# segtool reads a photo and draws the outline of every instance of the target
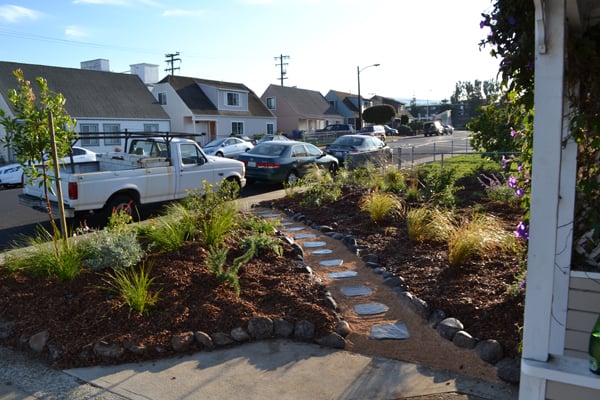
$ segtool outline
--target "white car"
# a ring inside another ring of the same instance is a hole
[[[210,142],[203,146],[202,148],[207,155],[231,158],[235,158],[239,155],[252,149],[255,146],[250,142],[241,139],[237,137],[226,137],[228,138],[217,139]]]
[[[96,161],[96,153],[92,151],[82,147],[72,146],[73,158],[73,162],[76,163]],[[70,156],[62,157],[62,161],[65,163],[70,163],[71,161]]]
[[[83,147],[74,146],[72,147],[73,163],[92,162],[97,160],[96,153]],[[68,155],[60,159],[62,163],[67,164],[71,163],[71,157]],[[50,154],[44,154],[44,160],[48,160],[50,158]],[[41,164],[37,160],[34,164]]]
[[[0,167],[0,186],[10,188],[24,185],[23,184],[23,167],[19,164],[15,163],[6,165]]]

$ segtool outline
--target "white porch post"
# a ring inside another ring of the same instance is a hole
[[[525,308],[523,344],[523,358],[546,362],[550,351],[550,322],[552,318],[552,306],[557,248],[557,231],[559,215],[559,187],[561,172],[561,143],[563,127],[565,27],[565,0],[535,0],[536,10],[536,32],[535,91],[534,95],[535,111],[533,143],[532,177],[527,282]],[[520,399],[543,399],[545,395],[545,380],[521,374]]]

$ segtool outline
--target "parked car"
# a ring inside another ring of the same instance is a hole
[[[398,130],[387,125],[384,125],[384,127],[386,135],[392,135],[396,136],[399,134]]]
[[[317,132],[329,132],[346,131],[350,133],[354,133],[354,129],[353,125],[349,124],[344,124],[339,123],[335,124],[330,124],[325,127],[326,128],[318,129]]]
[[[265,181],[275,183],[295,184],[299,178],[304,176],[312,165],[316,165],[333,173],[338,169],[338,160],[312,144],[289,140],[291,141],[269,141],[258,144],[251,150],[238,156],[238,160],[243,162],[246,166],[246,178],[250,181]]]
[[[292,140],[283,135],[267,135],[267,136],[260,139],[259,139],[257,143],[261,143],[271,141],[288,141]]]
[[[399,126],[398,127],[399,135],[403,135],[410,136],[415,135],[415,132],[410,126],[406,125],[401,125]]]
[[[0,186],[7,188],[17,187],[23,185],[23,167],[17,163],[5,165],[0,167]]]
[[[452,135],[454,130],[454,127],[451,125],[447,124],[443,124],[444,132],[447,135]]]
[[[361,128],[358,133],[364,135],[368,135],[376,137],[378,137],[380,140],[385,141],[386,135],[385,129],[383,125],[372,125],[370,126],[366,126]]]
[[[225,138],[217,139],[206,144],[202,148],[207,155],[212,155],[221,157],[234,158],[243,153],[252,149],[255,146],[250,142],[246,141],[237,137],[229,137]]]
[[[444,134],[444,129],[441,123],[442,122],[435,120],[437,121],[432,121],[426,122],[423,124],[423,128],[424,134],[425,137],[434,135],[438,136]]]
[[[344,165],[349,169],[357,166],[364,165],[368,162],[378,165],[386,164],[392,162],[392,149],[386,143],[375,137],[363,135],[344,135],[339,137],[332,143],[326,147],[325,151],[337,158],[340,165]]]
[[[91,150],[81,147],[73,146],[72,148],[73,162],[75,163],[88,162],[92,162],[97,160],[97,154]],[[71,163],[71,156],[67,156],[62,158],[63,163]]]

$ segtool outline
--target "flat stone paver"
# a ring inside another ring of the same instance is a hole
[[[311,233],[308,233],[304,234],[299,234],[293,237],[297,240],[302,239],[310,239],[315,238],[318,236],[315,234]]]
[[[345,278],[354,277],[358,275],[359,274],[355,271],[343,271],[341,272],[337,272],[329,273],[327,276],[330,278],[335,278],[333,279],[341,278]]]
[[[343,264],[343,260],[341,259],[333,259],[329,260],[325,260],[319,261],[319,265],[326,267],[331,267],[340,266]]]
[[[384,304],[378,303],[366,303],[364,304],[359,304],[354,306],[355,312],[360,315],[367,315],[380,314],[388,311],[389,307]]]
[[[309,241],[311,242],[306,242],[302,244],[304,247],[308,248],[321,247],[326,245],[326,242],[322,241]]]
[[[285,232],[293,232],[300,231],[306,229],[303,227],[289,227],[282,230]]]
[[[318,255],[323,255],[330,254],[334,251],[330,249],[317,249],[319,250],[312,251],[311,254]]]
[[[386,339],[405,339],[409,338],[408,327],[402,322],[398,322],[391,324],[384,324],[376,325],[372,326],[370,332],[369,339],[379,340]]]
[[[341,290],[342,294],[348,297],[362,296],[369,295],[372,293],[372,289],[366,286],[345,286],[347,287],[343,287],[339,290]]]

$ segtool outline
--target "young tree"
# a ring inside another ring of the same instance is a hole
[[[371,123],[378,124],[386,124],[390,122],[396,115],[396,111],[394,107],[387,104],[377,105],[368,108],[363,111],[363,117],[364,121]]]
[[[32,87],[31,82],[25,79],[22,70],[18,69],[12,72],[17,81],[17,89],[11,89],[8,94],[9,101],[12,106],[12,116],[5,110],[0,109],[0,122],[5,128],[6,136],[3,141],[5,146],[10,148],[15,152],[17,160],[23,167],[28,180],[40,179],[46,198],[47,210],[55,238],[60,236],[53,217],[48,194],[52,189],[52,177],[48,173],[49,168],[55,172],[54,177],[58,174],[58,167],[55,160],[67,156],[75,135],[74,129],[76,125],[76,121],[70,117],[64,108],[66,100],[62,94],[50,91],[46,80],[40,77],[35,78],[37,86],[37,95]],[[47,155],[56,146],[56,159]],[[63,222],[62,227],[67,226],[62,215]],[[34,164],[37,162],[41,163],[41,168]]]

